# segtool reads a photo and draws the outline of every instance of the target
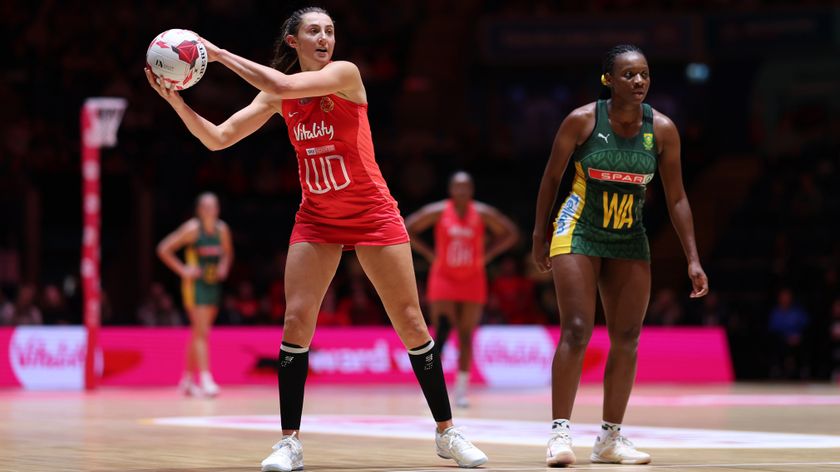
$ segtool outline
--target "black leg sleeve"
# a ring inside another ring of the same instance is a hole
[[[296,430],[300,429],[304,395],[304,389],[308,371],[309,349],[282,341],[279,356],[278,383],[281,417],[281,425],[284,430]]]
[[[452,420],[452,414],[444,378],[440,356],[434,347],[434,341],[429,341],[428,343],[408,351],[412,367],[434,418],[438,422]]]

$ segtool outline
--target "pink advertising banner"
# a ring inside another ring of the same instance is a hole
[[[319,383],[392,383],[415,382],[406,350],[390,327],[318,328],[311,347],[309,381]],[[78,378],[83,378],[84,363],[79,360],[79,347],[85,344],[84,329],[77,327],[0,329],[0,354],[0,379],[0,386],[23,386],[27,388],[78,388]],[[110,328],[100,330],[99,339],[101,351],[97,368],[102,386],[158,386],[175,384],[181,376],[188,330],[177,328]],[[732,381],[733,375],[725,333],[719,328],[670,328],[650,327],[644,329],[639,349],[638,381],[692,383]],[[560,333],[559,328],[538,326],[484,326],[477,331],[474,340],[473,378],[475,383],[504,387],[548,385],[552,358]],[[213,330],[210,338],[212,371],[220,384],[274,384],[276,358],[282,334],[280,328],[244,328],[220,327]],[[582,382],[601,382],[610,341],[605,328],[597,327],[584,360]],[[444,351],[444,369],[448,376],[455,374],[458,346],[454,335]],[[52,385],[43,379],[64,378],[65,384]]]

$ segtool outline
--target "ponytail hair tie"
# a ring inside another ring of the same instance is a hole
[[[602,74],[600,78],[601,83],[603,86],[607,86],[608,84],[607,80],[606,79],[605,74]]]

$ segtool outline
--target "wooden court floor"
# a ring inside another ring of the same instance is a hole
[[[171,389],[104,389],[94,393],[0,391],[0,471],[159,471],[176,472],[259,471],[259,463],[279,437],[275,389],[267,387],[228,388],[215,400],[183,398]],[[654,457],[650,466],[594,465],[589,462],[592,432],[600,419],[600,386],[582,386],[575,409],[573,430],[579,470],[748,471],[840,471],[840,387],[833,385],[738,385],[703,387],[669,386],[637,386],[625,423],[628,437]],[[437,458],[433,452],[432,427],[418,389],[406,387],[309,386],[304,427],[311,426],[303,435],[306,471],[455,471],[454,463]],[[483,470],[519,472],[545,470],[543,457],[550,416],[548,390],[475,390],[470,409],[455,411],[469,437],[491,457]]]

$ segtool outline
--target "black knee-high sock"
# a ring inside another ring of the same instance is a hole
[[[435,350],[440,356],[443,353],[445,344],[447,342],[451,329],[451,325],[448,316],[441,314],[438,320],[438,324],[436,332],[435,341]]]
[[[440,357],[436,350],[434,340],[408,351],[413,370],[419,382],[435,421],[439,422],[451,420],[452,415]]]
[[[308,372],[309,349],[283,341],[281,345],[279,356],[278,383],[281,417],[281,425],[284,430],[296,430],[300,429],[304,395],[304,387]]]

